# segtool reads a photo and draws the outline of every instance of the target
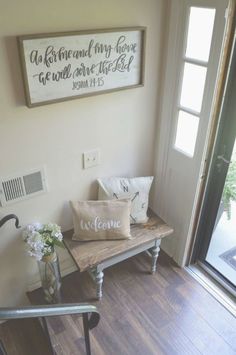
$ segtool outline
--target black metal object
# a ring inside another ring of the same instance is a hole
[[[99,313],[92,313],[88,321],[89,327],[90,330],[94,328],[98,325],[100,318],[100,317]]]
[[[99,324],[100,317],[99,313],[92,313],[89,319],[89,313],[83,313],[83,321],[84,335],[86,351],[86,355],[91,355],[90,338],[89,334],[89,330],[90,330],[97,326],[98,322]]]
[[[27,306],[19,308],[14,308],[10,307],[0,308],[0,320],[20,319],[31,318],[38,318],[41,322],[41,324],[49,342],[49,344],[51,351],[51,355],[56,355],[52,345],[49,332],[46,318],[52,316],[60,316],[72,314],[78,314],[82,315],[83,319],[84,336],[85,342],[86,351],[86,355],[91,355],[91,349],[90,344],[89,331],[98,325],[100,318],[100,316],[96,307],[96,306],[85,303],[66,303],[62,304],[44,305],[31,306]],[[3,345],[1,349],[1,341],[0,344],[0,355],[7,355]]]
[[[84,314],[83,315],[83,323],[84,333],[85,345],[86,351],[86,355],[91,355],[90,339],[89,336],[89,323],[88,314],[86,313]]]
[[[18,308],[14,307],[0,307],[0,320],[18,319],[31,318],[45,317],[62,315],[77,314],[81,314],[87,313],[95,316],[90,318],[89,325],[90,329],[94,328],[98,323],[100,317],[96,306],[85,303],[63,303],[61,304],[39,305],[30,306],[26,306]]]
[[[46,318],[42,317],[38,319],[41,320],[43,329],[45,333],[48,340],[51,352],[52,355],[56,355],[56,354],[53,347],[51,340],[50,335],[48,328],[47,322]]]
[[[22,228],[19,225],[19,221],[18,217],[14,214],[11,214],[7,215],[0,220],[0,228],[8,221],[12,219],[15,219],[15,227],[18,228]]]
[[[35,306],[29,306],[18,308],[0,308],[0,320],[20,319],[25,318],[37,318],[39,319],[47,337],[52,355],[56,355],[51,340],[48,328],[46,317],[70,314],[82,314],[86,352],[86,355],[91,355],[91,351],[89,334],[89,330],[95,328],[99,322],[100,316],[96,307],[85,303],[81,304],[77,303],[78,304],[66,304]],[[9,214],[0,220],[0,227],[2,227],[5,223],[11,219],[15,219],[15,224],[16,228],[20,228],[19,224],[19,220],[17,216],[13,214]],[[6,351],[3,344],[0,339],[0,355],[7,355]]]
[[[7,353],[3,344],[1,340],[0,341],[0,355],[7,355]]]
[[[15,226],[16,228],[20,228],[19,224],[19,220],[17,216],[14,214],[10,214],[8,215],[3,217],[0,221],[0,228],[8,221],[12,219],[15,219]],[[0,338],[0,355],[7,355],[7,353],[3,344]]]

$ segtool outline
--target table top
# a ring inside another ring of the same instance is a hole
[[[143,224],[137,224],[131,225],[131,231],[132,239],[121,240],[89,241],[76,241],[72,240],[73,230],[68,231],[63,233],[65,245],[75,262],[81,272],[92,268],[105,261],[126,251],[134,249],[139,246],[147,244],[151,241],[163,238],[173,233],[173,229],[169,226],[160,218],[152,212],[150,212],[150,217],[147,223]]]

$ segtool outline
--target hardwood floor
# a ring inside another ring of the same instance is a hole
[[[92,355],[133,355],[190,354],[225,355],[236,354],[236,319],[207,292],[203,287],[184,270],[179,268],[163,253],[159,256],[157,274],[149,275],[150,259],[145,253],[139,255],[105,270],[104,295],[100,302],[94,301],[95,288],[90,276],[86,273],[80,274],[76,272],[67,276],[63,280],[63,297],[66,302],[80,302],[84,301],[96,304],[101,314],[101,320],[98,326],[90,332]],[[10,322],[0,325],[0,337],[4,343],[9,355],[21,355],[48,354],[43,348],[41,335],[37,336],[38,331],[36,321],[24,321]],[[85,354],[81,317],[75,316],[53,317],[49,320],[50,331],[57,355],[66,355]],[[39,304],[42,296],[41,291],[35,291],[30,294],[31,300]],[[20,337],[20,346],[16,345]]]
[[[24,319],[22,320],[18,320],[10,321],[0,324],[0,339],[4,345],[8,355],[51,355],[49,348],[48,342],[37,319]]]

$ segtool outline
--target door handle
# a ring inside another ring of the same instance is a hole
[[[232,162],[231,161],[225,158],[224,155],[218,155],[216,159],[217,160],[216,167],[218,171],[218,173],[221,173],[223,163],[228,165]]]
[[[231,161],[226,159],[224,156],[225,155],[218,155],[217,158],[217,160],[223,161],[225,163],[229,165],[231,162]]]

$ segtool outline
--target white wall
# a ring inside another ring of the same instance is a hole
[[[61,225],[63,230],[71,228],[72,222],[67,200],[96,198],[96,186],[94,181],[98,176],[121,175],[127,176],[140,175],[148,175],[153,173],[155,127],[158,109],[159,72],[161,49],[161,36],[165,22],[162,16],[165,5],[164,0],[102,0],[98,1],[88,0],[45,0],[37,1],[33,0],[9,1],[0,0],[1,4],[0,23],[0,76],[1,80],[0,91],[1,110],[0,119],[0,176],[4,177],[16,172],[22,172],[45,165],[48,179],[49,192],[44,195],[0,209],[0,218],[9,213],[14,213],[18,215],[22,226],[35,220],[43,222],[53,221]],[[124,26],[147,26],[146,62],[145,67],[145,87],[128,90],[29,109],[24,105],[24,94],[17,47],[16,36],[26,34],[118,27]],[[36,262],[24,254],[24,245],[21,239],[20,232],[15,230],[13,221],[3,227],[0,231],[0,306],[12,305],[26,302],[25,293],[28,286],[33,284],[38,279]],[[82,152],[97,147],[101,149],[101,166],[86,170],[82,169]],[[62,266],[69,268],[72,264],[68,255],[64,251],[61,255]]]

